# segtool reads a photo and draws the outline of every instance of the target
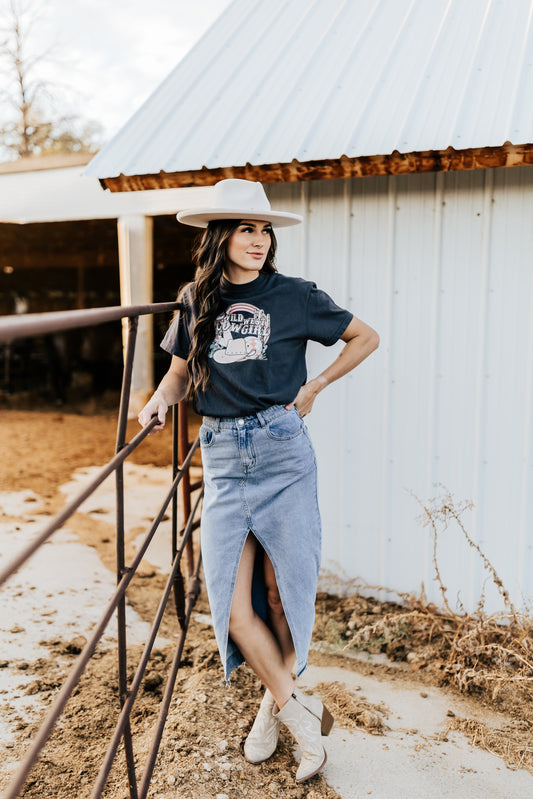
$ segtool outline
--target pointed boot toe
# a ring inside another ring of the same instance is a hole
[[[302,783],[310,779],[321,771],[327,761],[327,754],[324,748],[322,748],[323,756],[321,762],[317,766],[317,759],[303,756],[298,767],[295,778],[297,783]]]
[[[275,700],[271,693],[267,689],[261,703],[258,713],[244,745],[244,755],[246,760],[252,764],[259,764],[270,758],[275,751],[277,747],[281,723],[279,719],[273,715]]]
[[[302,756],[296,775],[296,781],[300,783],[309,779],[318,773],[326,763],[327,755],[322,743],[322,734],[328,734],[333,724],[333,718],[318,697],[304,695],[296,688],[291,697],[281,710],[273,714],[288,728],[300,747]]]

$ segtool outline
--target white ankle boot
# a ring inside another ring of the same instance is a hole
[[[286,725],[299,745],[302,751],[302,758],[296,774],[296,782],[303,782],[318,773],[326,763],[327,757],[325,750],[322,744],[321,735],[328,735],[333,725],[333,717],[318,697],[305,695],[296,687],[291,697],[281,710],[274,714],[274,717]]]
[[[278,741],[280,726],[281,724],[279,719],[273,716],[275,701],[273,696],[267,688],[262,701],[256,718],[244,745],[244,754],[247,761],[253,764],[258,764],[270,758],[276,749]]]

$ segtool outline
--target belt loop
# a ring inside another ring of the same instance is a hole
[[[261,426],[261,427],[265,428],[267,426],[267,422],[264,417],[264,415],[262,411],[256,412],[256,416]]]

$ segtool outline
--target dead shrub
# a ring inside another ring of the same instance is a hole
[[[530,613],[517,610],[495,568],[468,533],[461,517],[473,504],[469,502],[456,502],[449,491],[440,486],[441,495],[424,503],[415,497],[423,512],[421,521],[432,533],[434,576],[443,599],[440,607],[428,601],[423,591],[420,596],[397,592],[400,603],[383,603],[380,612],[371,607],[360,613],[355,604],[351,619],[342,627],[337,618],[336,629],[349,640],[343,647],[386,652],[392,659],[409,661],[413,670],[438,662],[442,682],[455,685],[463,692],[484,692],[495,701],[511,685],[515,694],[533,698],[533,619]],[[502,598],[504,611],[489,614],[484,610],[485,596],[481,596],[474,612],[456,611],[451,607],[438,564],[438,536],[452,525],[456,528],[481,559],[485,570]],[[366,590],[387,590],[380,587],[367,586]],[[378,603],[374,600],[360,598],[363,603]]]

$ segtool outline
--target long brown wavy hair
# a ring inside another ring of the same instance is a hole
[[[197,266],[192,291],[192,295],[198,314],[192,336],[192,345],[187,361],[188,381],[187,398],[192,399],[198,390],[206,391],[210,375],[208,355],[215,333],[215,321],[222,309],[220,293],[220,285],[227,256],[227,244],[230,237],[240,224],[242,220],[216,220],[210,222],[195,246],[192,253],[193,263]],[[276,272],[275,257],[277,243],[273,230],[271,230],[271,244],[264,264],[260,272],[268,274]]]

